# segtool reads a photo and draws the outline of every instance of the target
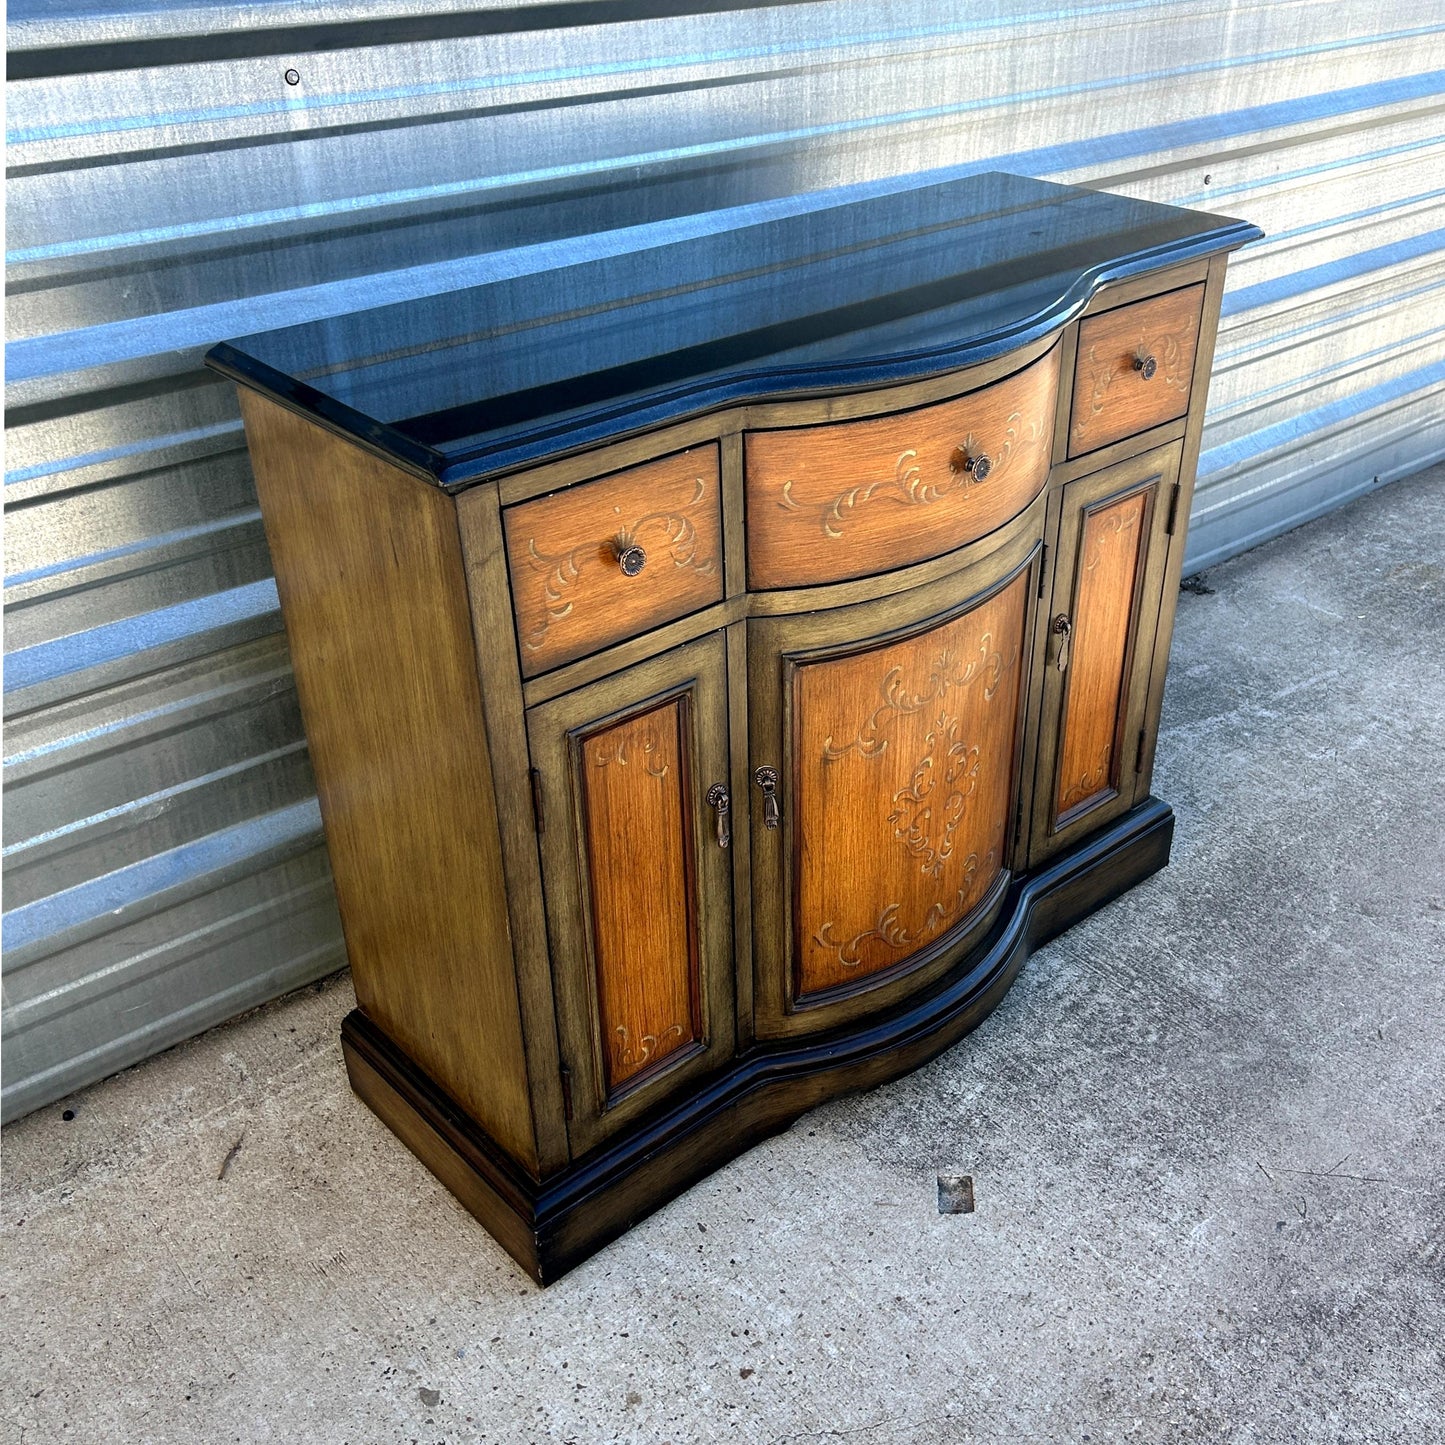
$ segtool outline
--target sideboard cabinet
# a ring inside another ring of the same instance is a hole
[[[358,1003],[341,1037],[353,1087],[537,1280],[551,1280],[729,1157],[827,1097],[899,1075],[949,1047],[999,1002],[1031,949],[1167,863],[1174,822],[1149,781],[1226,256],[1259,232],[1225,218],[998,174],[863,195],[841,191],[687,230],[643,227],[593,256],[380,308],[220,345],[207,359],[237,381],[315,772]]]

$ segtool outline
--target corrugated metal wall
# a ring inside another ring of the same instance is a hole
[[[12,4],[10,42],[4,1105],[12,1117],[343,963],[343,953],[274,591],[231,389],[198,369],[215,339],[454,285],[457,257],[543,245],[568,235],[920,170],[1000,168],[1238,214],[1262,225],[1270,239],[1237,258],[1226,302],[1193,531],[1192,564],[1203,566],[1445,453],[1445,16],[1439,0],[1104,0],[1050,7],[1046,0],[832,0],[762,6],[724,0],[585,0],[527,7],[494,3],[95,4]]]

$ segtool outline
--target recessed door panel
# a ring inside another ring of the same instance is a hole
[[[851,1022],[927,987],[983,939],[1001,907],[1020,852],[1021,788],[1031,784],[1038,690],[1030,687],[1045,623],[1038,598],[1047,499],[1040,496],[991,555],[955,573],[901,594],[826,611],[751,620],[747,638],[754,1028],[759,1037],[787,1037]]]
[[[900,642],[797,665],[793,679],[796,910],[794,950],[798,999],[864,980],[871,974],[903,965],[967,918],[1000,874],[1013,801],[1014,761],[1024,668],[1027,577],[1021,574],[1000,591],[959,615]]]
[[[1138,491],[1085,512],[1077,593],[1055,796],[1055,811],[1057,820],[1118,789],[1128,662],[1152,492]]]
[[[687,698],[682,695],[585,736],[580,747],[584,793],[582,831],[586,844],[603,1065],[609,1094],[699,1039],[699,971],[693,911],[693,841],[689,821],[688,733]]]

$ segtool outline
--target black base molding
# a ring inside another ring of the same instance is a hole
[[[824,1100],[899,1077],[937,1056],[975,1027],[997,1006],[1031,951],[1167,864],[1173,835],[1173,810],[1153,797],[1015,885],[992,932],[926,992],[865,1021],[807,1039],[757,1045],[712,1080],[670,1106],[658,1109],[578,1161],[539,1182],[517,1166],[367,1018],[355,1010],[344,1020],[341,1039],[352,1087],[540,1285],[550,1283],[698,1180]]]

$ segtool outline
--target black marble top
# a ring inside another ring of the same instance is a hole
[[[1100,284],[1244,244],[1262,233],[1235,219],[1000,173],[890,190],[859,187],[596,235],[562,248],[538,248],[552,264],[528,270],[525,252],[481,259],[500,274],[463,289],[239,338],[211,349],[207,364],[456,489],[496,473],[738,401],[853,389],[911,379],[998,356],[1058,327],[1077,313]]]

